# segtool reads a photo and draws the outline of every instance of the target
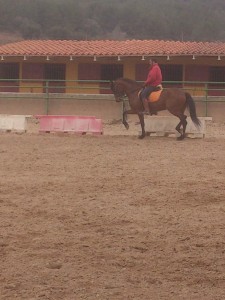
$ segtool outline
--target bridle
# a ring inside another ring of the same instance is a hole
[[[123,91],[118,91],[118,89],[116,87],[116,83],[114,82],[112,82],[112,91],[114,95],[119,101],[123,101],[126,96],[126,93]]]
[[[114,82],[112,82],[112,86],[111,86],[115,97],[120,101],[124,101],[125,99],[126,97],[127,99],[127,94],[123,91],[118,91],[116,87],[116,83]],[[141,89],[139,88],[137,88],[129,92],[132,93],[133,93]]]

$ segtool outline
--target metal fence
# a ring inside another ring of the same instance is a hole
[[[0,79],[0,98],[8,100],[24,98],[29,99],[45,99],[45,113],[48,114],[49,110],[50,100],[54,98],[59,100],[63,99],[80,98],[76,95],[86,95],[86,97],[82,97],[82,100],[100,99],[109,100],[109,101],[114,100],[113,96],[109,97],[110,92],[109,81],[91,80],[40,80]],[[218,103],[222,102],[225,103],[225,82],[212,82],[174,81],[164,81],[163,83],[164,89],[174,87],[183,89],[192,95],[196,103],[200,103],[204,104],[205,116],[208,116],[208,107],[209,103]]]

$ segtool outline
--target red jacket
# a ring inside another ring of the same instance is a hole
[[[148,86],[156,86],[162,83],[162,75],[161,70],[158,64],[156,62],[151,68],[148,74],[147,79],[145,82],[145,85]]]

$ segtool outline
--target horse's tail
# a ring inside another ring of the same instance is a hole
[[[195,103],[193,99],[189,93],[185,92],[186,100],[186,106],[188,109],[189,110],[191,119],[196,126],[199,127],[201,126],[201,122],[198,118],[196,112],[196,108]]]

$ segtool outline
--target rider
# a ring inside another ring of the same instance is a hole
[[[142,94],[141,94],[144,107],[145,111],[142,113],[150,115],[150,112],[148,100],[150,93],[157,89],[155,88],[162,83],[162,75],[161,70],[155,58],[151,58],[149,61],[150,69],[149,67],[149,72],[146,80],[144,84]]]

